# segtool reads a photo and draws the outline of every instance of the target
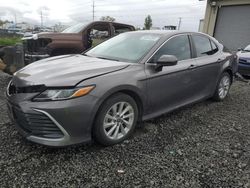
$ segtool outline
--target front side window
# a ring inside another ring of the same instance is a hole
[[[87,32],[88,38],[88,42],[89,48],[90,48],[94,47],[110,38],[110,32],[109,25],[105,24],[99,24],[95,25],[88,29],[88,34]]]
[[[210,39],[206,37],[198,35],[194,35],[192,36],[194,44],[196,49],[197,57],[200,57],[212,55],[218,51],[217,46],[215,44],[211,43]]]
[[[155,62],[163,55],[175,55],[178,60],[179,61],[189,59],[191,58],[191,53],[189,39],[187,35],[180,35],[182,36],[177,36],[169,40],[158,50],[154,56],[152,61]]]

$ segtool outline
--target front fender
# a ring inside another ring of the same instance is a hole
[[[145,109],[147,105],[146,104],[146,95],[144,95],[140,89],[134,86],[130,85],[119,85],[109,90],[103,94],[98,102],[97,107],[98,110],[103,103],[103,102],[116,93],[121,92],[123,92],[132,95],[131,97],[134,97],[136,101],[137,100],[139,99],[141,103],[142,107],[142,109]]]
[[[134,86],[128,85],[122,85],[113,88],[109,90],[100,97],[93,110],[91,114],[92,114],[91,118],[92,126],[93,124],[96,116],[101,106],[104,102],[106,100],[113,95],[117,93],[122,92],[130,95],[130,96],[134,98],[137,103],[139,102],[141,106],[139,106],[141,112],[140,116],[143,116],[144,109],[145,109],[147,105],[146,102],[146,97],[139,89]],[[141,101],[136,101],[139,99]],[[136,99],[135,97],[136,95]],[[132,93],[132,96],[131,95]]]

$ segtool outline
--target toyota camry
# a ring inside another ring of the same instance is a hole
[[[41,60],[27,66],[15,73],[7,88],[6,97],[10,116],[19,132],[30,141],[49,146],[64,146],[86,142],[93,140],[105,146],[120,143],[131,135],[138,121],[143,121],[174,110],[180,107],[203,100],[211,98],[217,101],[222,101],[227,97],[237,67],[236,58],[215,39],[203,33],[171,31],[137,31],[121,34],[104,42],[82,54],[58,56]]]

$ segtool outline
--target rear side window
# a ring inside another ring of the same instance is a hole
[[[153,62],[155,62],[163,55],[173,55],[177,57],[178,61],[189,59],[191,58],[191,53],[189,39],[187,35],[181,35],[173,38],[166,42],[156,53],[153,58]]]
[[[197,57],[200,57],[207,56],[215,54],[218,50],[217,46],[211,41],[210,40],[209,38],[202,36],[198,35],[194,35],[192,36],[194,44],[196,49]]]
[[[217,51],[218,53],[218,48],[215,43],[211,40],[210,40],[212,48],[212,52],[214,55]]]
[[[113,24],[114,31],[114,35],[117,35],[125,32],[132,31],[132,28],[130,26],[115,24]]]

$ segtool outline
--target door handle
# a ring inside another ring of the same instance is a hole
[[[192,64],[188,67],[188,69],[192,69],[196,67],[196,65]]]
[[[227,58],[218,58],[217,62],[219,63],[220,62],[225,60]]]

